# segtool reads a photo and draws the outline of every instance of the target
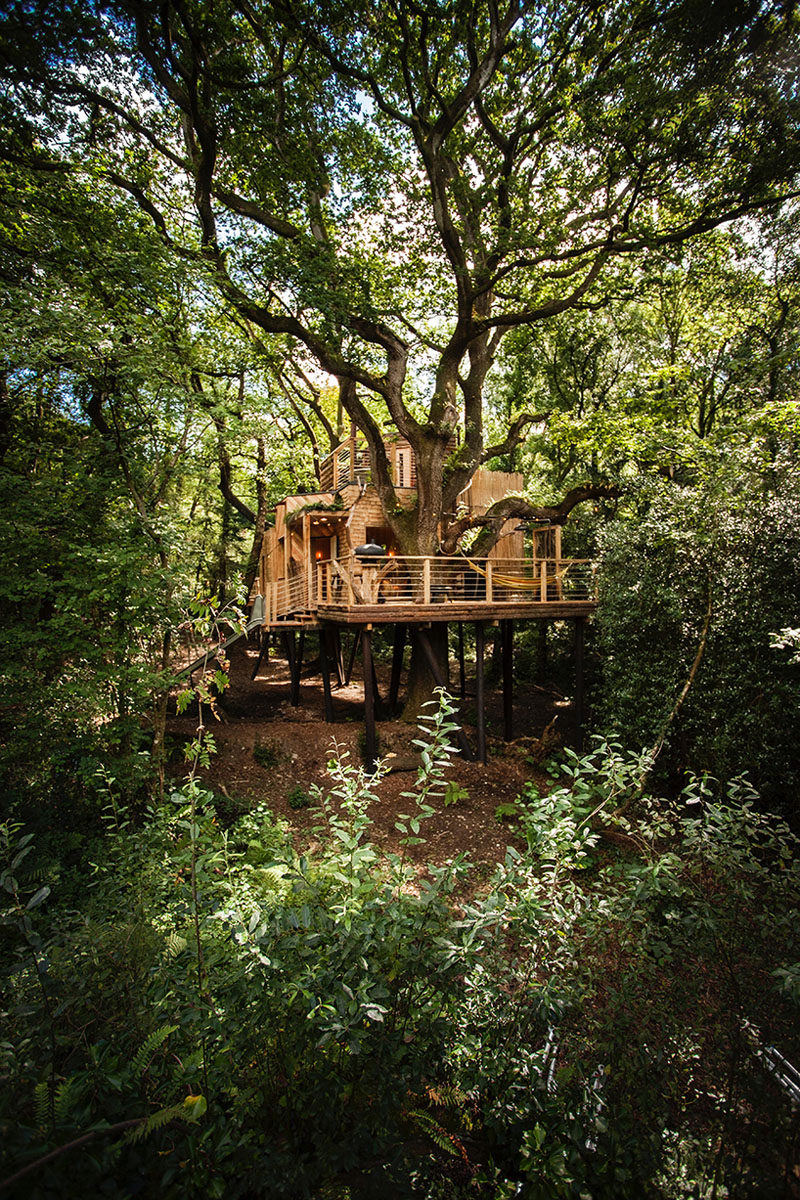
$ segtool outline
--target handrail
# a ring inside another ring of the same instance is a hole
[[[570,599],[592,600],[595,594],[594,563],[588,559],[541,558],[533,559],[471,559],[465,556],[432,556],[386,555],[363,561],[351,555],[322,563],[316,577],[317,600],[322,603],[354,605],[365,604],[414,604],[424,606],[458,600],[482,603],[516,602],[536,596],[543,602]]]
[[[351,609],[366,605],[427,606],[459,602],[477,606],[536,601],[545,603],[575,600],[594,600],[596,592],[596,569],[592,560],[555,558],[517,559],[472,559],[464,555],[446,556],[385,555],[365,561],[352,554],[340,558],[314,562],[312,569],[269,583],[267,596],[270,621],[288,618],[297,613],[313,613],[322,605]]]

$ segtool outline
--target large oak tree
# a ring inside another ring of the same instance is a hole
[[[601,304],[611,265],[696,237],[794,195],[800,150],[795,73],[798,26],[794,4],[653,0],[438,3],[283,3],[121,0],[76,14],[67,3],[11,6],[4,52],[17,115],[27,105],[31,153],[107,179],[139,203],[173,250],[203,270],[256,336],[302,349],[338,382],[341,405],[368,441],[376,486],[402,548],[419,554],[454,548],[471,523],[456,517],[456,498],[482,463],[513,450],[549,405],[510,412],[500,439],[488,444],[484,406],[487,378],[507,332]],[[410,512],[399,506],[382,446],[387,425],[411,441],[418,461],[418,502]],[[481,541],[485,549],[507,515],[541,515],[563,521],[572,506],[598,489],[591,480],[555,504],[536,507],[518,498],[489,516]]]

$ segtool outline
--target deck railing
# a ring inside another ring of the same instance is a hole
[[[334,490],[349,482],[368,483],[372,472],[368,450],[351,442],[345,442],[322,460],[320,468],[320,486],[322,490]]]
[[[390,555],[363,560],[351,555],[345,558],[316,562],[304,573],[269,584],[266,599],[266,621],[317,611],[318,606],[350,608],[365,605],[426,606],[451,603],[466,603],[477,605],[535,602],[592,601],[596,595],[596,568],[589,559],[513,559],[503,560]]]

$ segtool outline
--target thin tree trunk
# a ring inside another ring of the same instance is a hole
[[[163,800],[165,778],[166,756],[165,740],[169,686],[164,686],[153,694],[152,718],[153,728],[152,758],[157,774],[159,795]],[[161,670],[165,675],[169,671],[171,654],[171,629],[166,629],[163,635],[161,653]]]

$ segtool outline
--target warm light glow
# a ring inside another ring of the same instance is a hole
[[[317,550],[315,556],[317,561],[318,561],[322,560],[323,554],[321,550]]]
[[[396,552],[393,548],[388,550],[388,555],[391,556],[396,556]]]

